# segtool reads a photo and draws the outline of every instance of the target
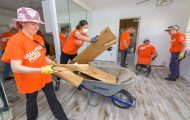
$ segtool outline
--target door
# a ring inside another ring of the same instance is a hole
[[[119,30],[119,40],[120,42],[120,37],[123,32],[127,30],[128,27],[134,27],[136,31],[132,36],[131,34],[131,41],[129,49],[128,48],[126,55],[127,53],[126,64],[133,65],[134,65],[135,58],[135,54],[137,46],[137,42],[139,31],[139,24],[140,18],[138,17],[136,18],[120,19]],[[118,49],[118,62],[120,62],[121,58],[120,52]]]

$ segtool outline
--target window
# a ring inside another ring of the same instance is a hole
[[[189,18],[187,29],[186,35],[187,41],[187,49],[190,50],[190,20]]]

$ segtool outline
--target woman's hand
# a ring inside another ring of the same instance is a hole
[[[41,73],[44,74],[51,74],[55,72],[56,72],[56,71],[52,69],[52,65],[47,65],[49,66],[45,66],[41,68]]]
[[[94,43],[97,41],[98,35],[94,36],[96,37],[91,38],[91,41],[89,42]]]

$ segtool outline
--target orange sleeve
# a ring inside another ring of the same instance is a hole
[[[6,62],[10,62],[12,60],[20,60],[24,59],[24,50],[21,44],[22,43],[11,41],[9,41],[6,48],[5,52],[2,57],[2,61]]]

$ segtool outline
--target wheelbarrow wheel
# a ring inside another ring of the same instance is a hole
[[[133,103],[133,98],[130,93],[125,90],[121,90],[121,91],[115,94],[114,97],[118,99],[123,101],[124,102],[128,102]],[[124,104],[115,100],[112,100],[115,105],[120,108],[127,108],[131,107],[131,106]]]

